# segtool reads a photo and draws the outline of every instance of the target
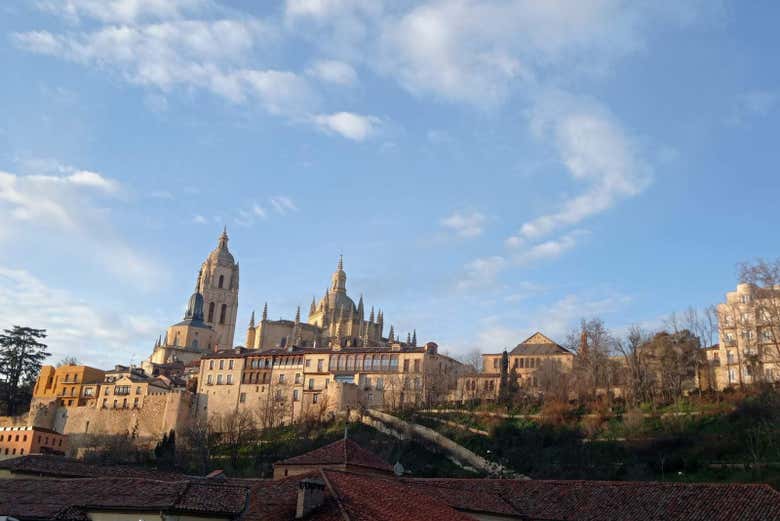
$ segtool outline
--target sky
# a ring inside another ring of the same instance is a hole
[[[236,342],[242,344],[250,314],[268,302],[270,318],[289,317],[324,291],[343,252],[349,294],[379,308],[401,336],[416,328],[419,341],[436,341],[445,353],[494,352],[516,344],[538,329],[561,343],[581,318],[600,317],[617,332],[633,324],[657,330],[671,312],[717,303],[736,283],[737,262],[779,256],[777,138],[780,134],[779,3],[770,1],[292,0],[273,2],[197,0],[9,0],[0,11],[0,328],[18,324],[47,329],[52,362],[68,354],[100,368],[147,358],[158,335],[181,318],[199,268],[225,225],[242,272]]]

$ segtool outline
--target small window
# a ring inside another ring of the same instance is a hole
[[[213,383],[213,379],[211,374],[210,373],[207,377],[207,385],[211,385]]]
[[[234,368],[234,360],[230,359],[228,365],[228,369],[231,370]]]
[[[214,320],[215,302],[210,302],[209,305],[207,321],[209,322],[213,322]]]
[[[319,394],[313,394],[312,397],[312,403],[316,404],[317,403],[318,403],[319,398]]]
[[[279,383],[285,383],[285,374],[280,374],[279,377]]]
[[[222,374],[218,374],[217,376],[217,380],[216,381],[217,385],[221,385],[223,380],[223,376]]]
[[[212,370],[214,369],[214,360],[210,360],[209,363],[209,369]]]
[[[218,284],[218,288],[222,289],[224,285],[224,275],[220,275],[219,277]]]
[[[239,399],[240,403],[245,403],[246,401],[246,393],[240,393],[240,395]]]
[[[295,402],[299,401],[299,390],[297,389],[296,388],[293,392],[293,401]]]
[[[224,360],[220,360],[219,363],[219,369],[222,370],[224,369]]]
[[[220,315],[220,319],[219,323],[221,324],[225,324],[227,308],[227,304],[222,304],[221,309]]]
[[[226,377],[226,383],[227,385],[231,385],[232,383],[232,374],[228,374]]]

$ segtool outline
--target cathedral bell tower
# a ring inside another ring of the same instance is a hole
[[[220,349],[233,347],[237,313],[239,284],[239,265],[234,259],[228,248],[228,236],[225,228],[219,238],[217,247],[212,251],[202,265],[198,276],[197,291],[203,296],[204,304],[204,321],[215,330],[215,343]]]

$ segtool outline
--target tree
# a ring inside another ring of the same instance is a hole
[[[42,363],[50,353],[46,350],[47,346],[39,341],[47,336],[45,330],[18,326],[14,325],[11,330],[5,329],[0,337],[0,389],[7,414],[13,416],[22,411],[24,402],[29,401],[32,394],[31,390],[40,371]]]
[[[605,390],[608,396],[614,382],[614,372],[609,357],[615,346],[614,338],[600,318],[594,318],[587,321],[584,318],[581,322],[580,329],[571,331],[567,337],[566,345],[569,349],[579,353],[575,359],[574,372],[577,395],[581,398],[592,399],[600,389]]]
[[[468,352],[462,355],[459,359],[460,362],[467,366],[472,367],[475,372],[480,372],[482,369],[482,357],[481,353],[479,349],[473,349]]]
[[[212,419],[211,431],[219,433],[219,440],[228,453],[231,465],[234,470],[238,467],[240,453],[241,449],[255,442],[257,437],[257,431],[254,419],[249,411],[241,411],[237,410],[223,414],[215,415]]]
[[[57,367],[60,367],[70,365],[79,365],[79,360],[74,356],[68,355],[64,357],[57,363]]]
[[[632,326],[629,330],[626,338],[616,341],[616,349],[622,355],[625,365],[626,377],[625,382],[628,398],[634,405],[638,402],[650,402],[652,397],[651,393],[649,371],[646,358],[641,356],[641,346],[647,342],[647,335],[642,329],[637,326]]]
[[[164,433],[162,440],[156,444],[154,451],[158,468],[171,468],[175,466],[176,449],[175,436],[175,432],[173,429],[168,433]]]

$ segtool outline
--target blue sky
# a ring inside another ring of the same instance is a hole
[[[404,334],[416,327],[420,341],[434,340],[452,354],[512,346],[537,329],[559,340],[582,317],[600,316],[616,331],[635,323],[656,329],[670,312],[717,302],[734,284],[737,261],[780,255],[776,239],[777,147],[780,74],[774,64],[780,45],[774,24],[780,14],[777,2],[486,1],[289,0],[279,3],[205,0],[18,0],[0,6],[0,326],[18,323],[47,328],[54,359],[70,354],[100,366],[141,360],[163,328],[180,318],[200,264],[225,224],[242,271],[237,343],[243,340],[250,312],[268,300],[271,318],[289,317],[324,291],[340,251],[344,253],[350,293],[384,309],[387,324]]]

